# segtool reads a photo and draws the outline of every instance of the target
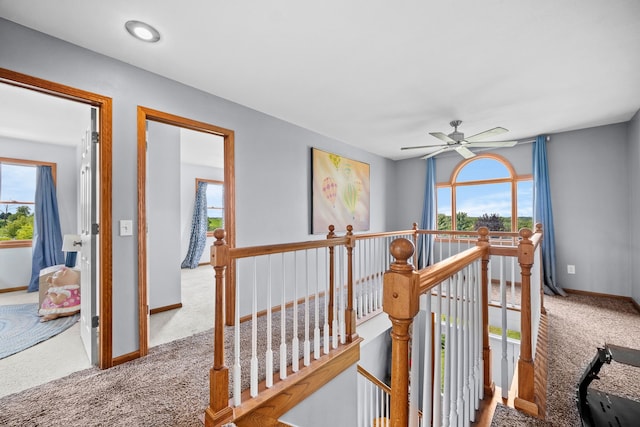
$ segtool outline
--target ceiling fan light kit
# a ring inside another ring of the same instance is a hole
[[[464,133],[458,131],[458,127],[462,124],[462,120],[451,120],[450,125],[454,128],[453,132],[447,135],[441,132],[432,132],[429,134],[444,142],[445,144],[404,147],[400,148],[403,150],[429,148],[437,148],[437,149],[420,158],[424,159],[435,156],[441,153],[454,150],[466,159],[476,156],[469,148],[490,148],[511,147],[517,144],[517,141],[481,141],[485,138],[491,137],[508,132],[508,130],[502,127],[496,127],[465,138]]]

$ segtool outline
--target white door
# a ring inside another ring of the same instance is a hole
[[[97,335],[98,329],[97,302],[98,296],[96,282],[98,265],[96,250],[99,230],[97,220],[98,205],[97,196],[97,152],[98,137],[97,128],[97,109],[91,107],[91,123],[83,140],[80,171],[80,193],[79,197],[80,213],[80,234],[82,243],[80,253],[81,285],[81,317],[80,321],[81,337],[91,364],[98,364],[98,342]]]

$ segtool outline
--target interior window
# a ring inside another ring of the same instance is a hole
[[[0,247],[30,246],[33,235],[34,207],[36,183],[36,166],[42,163],[17,159],[0,158]]]

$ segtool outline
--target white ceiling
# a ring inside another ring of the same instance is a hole
[[[55,0],[0,0],[0,16],[15,22],[181,82],[389,158],[398,159],[420,155],[415,151],[401,151],[399,147],[440,143],[428,132],[449,132],[451,119],[464,120],[460,130],[471,135],[499,125],[511,130],[501,139],[518,139],[629,120],[640,107],[640,1],[636,0],[547,0],[463,0],[447,1],[425,0],[328,0],[310,3],[297,0],[243,1],[189,0],[178,2],[166,0]],[[125,21],[142,20],[158,28],[162,37],[159,43],[150,44],[134,40],[124,29]]]

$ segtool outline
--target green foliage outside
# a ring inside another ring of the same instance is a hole
[[[223,228],[223,218],[213,217],[209,217],[208,220],[208,226],[207,231],[213,231],[218,228]]]
[[[15,240],[30,240],[33,236],[33,225],[34,217],[33,213],[30,213],[30,208],[27,206],[22,206],[18,207],[16,213],[8,213],[8,206],[5,206],[5,211],[0,213],[0,241]]]
[[[456,213],[456,230],[461,231],[476,231],[479,227],[484,226],[488,227],[492,231],[511,231],[511,217],[502,217],[498,214],[484,214],[479,217],[472,217],[463,211]],[[452,230],[451,216],[439,213],[437,217],[437,230]],[[528,228],[535,231],[533,227],[533,221],[531,217],[518,217],[517,222],[517,231],[523,228]]]
[[[511,330],[507,330],[507,337],[513,339],[517,340],[521,340],[521,336],[520,332]],[[502,330],[500,327],[494,326],[489,326],[489,333],[492,334],[501,336],[502,334]]]

